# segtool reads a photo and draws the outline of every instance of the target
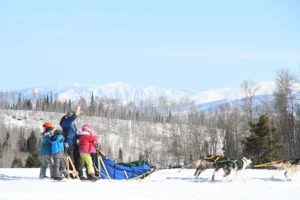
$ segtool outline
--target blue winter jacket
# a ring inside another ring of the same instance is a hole
[[[65,139],[65,141],[69,146],[76,143],[77,141],[77,129],[74,123],[73,122],[77,117],[78,116],[74,115],[70,117],[65,116],[61,119],[60,124],[61,128],[62,128]]]
[[[40,149],[40,155],[51,155],[52,153],[52,144],[51,137],[52,133],[50,132],[43,132],[42,134],[41,132],[42,142]]]
[[[53,141],[52,142],[52,154],[58,153],[59,152],[64,151],[64,144],[63,146],[64,137],[61,135],[57,135],[56,139]]]

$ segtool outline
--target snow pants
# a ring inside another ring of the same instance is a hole
[[[63,151],[59,152],[53,155],[54,165],[54,177],[60,177],[62,173],[63,174],[66,170],[66,167],[65,156]]]
[[[42,178],[46,176],[46,170],[49,165],[50,173],[50,177],[53,177],[54,175],[54,165],[52,159],[52,155],[41,155],[42,163],[41,162],[40,173],[40,177]]]
[[[90,154],[88,153],[84,153],[80,152],[80,155],[82,163],[82,167],[86,166],[85,165],[87,166],[87,170],[89,175],[95,174],[95,172],[92,158]]]

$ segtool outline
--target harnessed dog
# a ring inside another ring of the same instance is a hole
[[[300,171],[300,158],[295,159],[291,160],[290,159],[291,166],[289,168],[285,168],[286,172],[284,174],[286,178],[287,181],[291,181],[293,176],[299,171]],[[288,171],[290,171],[290,175],[288,177]]]
[[[263,164],[256,165],[253,167],[274,167],[278,169],[276,170],[271,178],[272,179],[273,179],[276,173],[280,170],[285,170],[284,175],[286,180],[290,181],[294,175],[295,175],[297,171],[300,171],[299,160],[300,160],[298,157],[297,159],[285,160],[279,160]],[[288,176],[288,174],[290,171],[290,176]]]
[[[194,174],[195,177],[199,177],[201,173],[214,164],[217,160],[225,158],[222,156],[212,156],[208,155],[208,156],[201,157],[200,159],[190,164],[190,165],[194,165],[196,166],[196,170]]]
[[[234,160],[235,164],[234,166],[237,168],[234,168],[236,171],[235,177],[230,181],[232,181],[236,179],[238,175],[239,176],[240,176],[245,183],[246,181],[244,177],[243,178],[243,173],[246,167],[250,165],[251,163],[252,165],[252,162],[250,158],[249,159],[245,157],[241,158],[243,159],[239,159],[235,161]]]
[[[247,166],[251,164],[252,163],[251,159],[249,159],[245,157],[242,157],[244,158],[234,160],[228,159],[230,158],[225,158],[221,160],[216,161],[216,165],[215,170],[212,177],[212,181],[214,181],[215,175],[218,171],[218,170],[222,168],[224,173],[223,178],[225,177],[227,180],[227,178],[230,174],[232,170],[236,170],[236,174],[234,178],[231,181],[237,178],[237,176],[240,176],[245,183],[246,181],[243,176],[243,172]]]

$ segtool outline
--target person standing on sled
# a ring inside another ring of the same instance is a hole
[[[44,130],[40,135],[41,139],[41,143],[40,152],[42,163],[41,161],[40,173],[39,177],[42,178],[40,179],[47,178],[46,174],[46,170],[49,165],[50,171],[50,177],[52,178],[54,175],[54,166],[52,160],[52,147],[51,138],[52,134],[51,132],[54,128],[54,126],[52,122],[45,122],[43,125],[43,130]]]
[[[75,113],[73,111],[69,111],[66,115],[61,118],[60,125],[63,131],[63,135],[65,139],[65,146],[67,154],[69,155],[71,159],[75,166],[76,170],[79,174],[80,179],[84,179],[83,172],[82,170],[80,156],[77,141],[77,129],[74,123],[76,119],[80,114],[80,106],[78,106]],[[76,177],[72,174],[71,173],[71,178],[75,178]],[[71,167],[70,168],[71,170],[75,170]]]
[[[66,166],[65,162],[64,147],[64,143],[63,145],[64,139],[62,130],[56,129],[51,137],[52,145],[52,151],[54,163],[54,180],[61,180],[65,178],[62,175],[62,173],[65,174]]]
[[[99,178],[95,176],[95,171],[93,162],[91,154],[95,154],[96,152],[96,147],[95,143],[97,142],[98,138],[97,136],[92,133],[93,132],[93,128],[91,125],[87,124],[86,124],[82,126],[82,131],[78,132],[79,140],[79,149],[80,155],[82,162],[82,166],[83,168],[86,164],[87,166],[87,175],[89,180],[96,180]]]

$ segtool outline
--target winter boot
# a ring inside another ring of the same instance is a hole
[[[76,179],[76,176],[75,175],[71,173],[70,176],[71,179]]]
[[[54,180],[60,181],[64,179],[61,175],[60,177],[54,177]]]
[[[97,178],[93,173],[92,175],[88,175],[88,180],[93,180],[94,181],[98,180],[98,176]]]
[[[39,179],[40,177],[40,179],[49,178],[48,176],[44,175],[40,175]]]

